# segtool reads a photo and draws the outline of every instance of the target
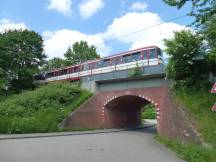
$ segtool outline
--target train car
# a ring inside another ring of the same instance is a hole
[[[136,68],[137,63],[139,67],[148,66],[153,66],[158,65],[163,63],[162,60],[162,54],[161,49],[156,46],[148,46],[150,47],[145,47],[138,49],[120,53],[106,57],[100,59],[87,61],[79,64],[69,66],[64,68],[52,70],[42,74],[35,75],[34,78],[37,82],[41,83],[45,83],[54,81],[69,80],[74,81],[79,80],[84,76],[94,75],[98,74],[107,73],[115,71],[117,71]]]

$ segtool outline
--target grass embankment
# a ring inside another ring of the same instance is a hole
[[[187,161],[188,162],[216,162],[216,150],[213,148],[204,148],[203,146],[189,143],[188,144],[184,144],[177,140],[172,140],[162,137],[161,137],[157,135],[156,138],[159,142],[164,144],[167,147],[171,149],[177,153],[179,157]]]
[[[73,85],[69,83],[56,83],[54,84],[49,84],[45,86],[42,86],[32,91],[27,91],[20,94],[10,96],[3,101],[0,102],[0,133],[6,133],[10,134],[15,133],[25,133],[52,132],[61,131],[58,125],[66,116],[80,105],[89,98],[92,94],[85,90],[80,89],[80,87]]]
[[[180,157],[190,162],[216,162],[216,112],[212,112],[211,109],[213,105],[216,100],[216,95],[214,94],[210,94],[210,88],[203,88],[205,89],[190,90],[176,89],[174,90],[175,94],[176,94],[175,99],[182,103],[187,109],[185,110],[195,119],[196,125],[197,130],[200,132],[205,142],[206,142],[211,146],[208,148],[204,147],[204,146],[192,144],[184,144],[178,141],[173,140],[169,140],[165,138],[157,136],[156,139],[167,146],[168,147],[175,151]]]

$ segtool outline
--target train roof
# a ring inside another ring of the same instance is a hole
[[[81,63],[80,64],[76,64],[64,67],[63,68],[59,68],[48,71],[48,73],[53,72],[54,72],[65,69],[70,69],[68,68],[79,66],[84,64],[96,62],[100,60],[102,60],[114,58],[116,57],[125,55],[130,54],[132,53],[141,51],[147,49],[159,48],[160,49],[159,47],[155,46],[146,46],[148,47],[144,47],[132,50],[122,52],[115,54],[110,55],[108,56],[93,60],[89,60]]]

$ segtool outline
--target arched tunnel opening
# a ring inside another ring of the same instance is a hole
[[[143,120],[142,116],[143,111],[145,111],[146,105],[150,105],[152,103],[147,100],[143,98],[137,96],[129,95],[124,95],[126,96],[121,96],[114,99],[109,102],[105,107],[105,123],[106,127],[111,128],[131,128],[135,127],[140,126],[143,124]]]

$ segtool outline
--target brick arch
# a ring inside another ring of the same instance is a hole
[[[106,91],[100,92],[96,94],[86,102],[69,115],[60,125],[63,127],[72,128],[97,128],[101,129],[106,128],[111,128],[105,125],[104,119],[105,111],[104,107],[111,101],[118,97],[127,95],[131,95],[139,97],[155,105],[158,117],[157,118],[157,130],[159,134],[164,136],[173,138],[177,138],[199,142],[200,141],[190,124],[186,118],[184,112],[180,109],[176,103],[172,101],[171,95],[167,86],[161,86],[157,87],[148,87],[136,89],[127,89],[110,91]],[[187,136],[184,135],[187,134]]]
[[[158,103],[156,102],[151,98],[142,94],[143,93],[137,94],[138,93],[133,94],[135,93],[130,93],[130,91],[125,92],[127,93],[123,92],[123,94],[118,94],[114,96],[108,96],[106,100],[105,100],[101,109],[101,116],[103,123],[105,123],[106,117],[105,118],[106,114],[106,111],[107,105],[113,102],[114,102],[120,98],[127,97],[125,96],[129,96],[133,97],[133,96],[138,98],[143,99],[144,102],[147,102],[153,104],[155,108],[156,112],[156,118],[158,123],[159,123],[160,113],[160,108]],[[105,124],[106,126],[104,127],[110,127]]]
[[[159,117],[160,111],[160,107],[159,107],[157,102],[156,102],[152,99],[144,95],[141,94],[137,95],[132,95],[135,96],[142,98],[147,101],[154,105],[155,109],[156,109],[157,117],[158,119]],[[103,105],[102,110],[104,110],[105,106],[110,102],[119,97],[122,97],[126,95],[120,95],[118,96],[111,97],[106,100]]]

